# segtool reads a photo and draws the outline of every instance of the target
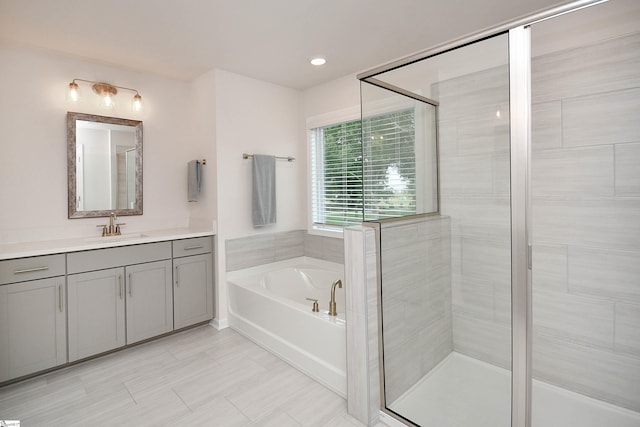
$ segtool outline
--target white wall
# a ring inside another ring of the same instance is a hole
[[[0,243],[63,238],[75,236],[89,236],[96,233],[96,225],[104,223],[104,219],[67,219],[67,178],[66,111],[73,111],[135,119],[144,121],[144,215],[127,217],[124,232],[181,226],[187,225],[190,210],[186,201],[186,164],[193,154],[189,148],[194,144],[188,124],[190,105],[189,83],[68,58],[12,46],[0,45],[0,153],[0,198],[2,205],[0,212]],[[66,89],[73,78],[105,81],[118,85],[138,89],[143,97],[144,111],[134,116],[130,109],[131,97],[127,91],[116,95],[117,107],[112,111],[106,111],[98,106],[98,97],[93,94],[89,85],[81,84],[83,100],[79,105],[70,105],[66,100]]]
[[[355,74],[352,74],[303,91],[303,122],[308,118],[355,107],[359,108],[360,102],[360,83]]]
[[[218,179],[216,165],[217,166],[215,108],[215,74],[213,70],[200,76],[192,81],[190,89],[191,115],[189,119],[192,138],[188,144],[184,144],[183,148],[190,159],[198,159],[207,161],[202,170],[203,183],[199,197],[198,202],[189,203],[190,217],[200,221],[209,221],[216,218],[217,210],[217,202],[216,191]],[[187,167],[185,163],[184,168],[185,177],[187,172]]]
[[[301,93],[295,90],[264,82],[221,70],[215,70],[215,111],[218,185],[217,190],[219,200],[217,209],[218,227],[218,288],[216,318],[220,327],[226,324],[227,310],[226,301],[225,240],[253,235],[301,229],[305,227],[306,179],[306,160],[304,121],[301,112]],[[242,159],[242,152],[296,157],[294,162],[277,160],[276,167],[277,224],[255,229],[252,224],[251,205],[251,161]]]

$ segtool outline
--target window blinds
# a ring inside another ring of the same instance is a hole
[[[364,219],[368,220],[413,214],[416,210],[415,179],[415,129],[413,109],[377,115],[359,120],[310,129],[311,150],[312,214],[314,224],[341,226],[360,223]]]

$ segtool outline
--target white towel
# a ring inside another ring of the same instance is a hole
[[[275,156],[260,155],[254,154],[253,158],[252,215],[254,227],[276,224],[276,187],[275,164]]]
[[[197,202],[198,198],[201,188],[201,176],[202,174],[200,161],[196,160],[193,160],[188,163],[188,202]]]

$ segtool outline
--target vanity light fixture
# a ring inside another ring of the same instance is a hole
[[[80,97],[78,81],[91,84],[93,92],[101,97],[101,106],[108,108],[113,108],[114,104],[113,98],[117,95],[118,89],[135,92],[132,101],[132,110],[139,113],[142,109],[142,97],[136,89],[118,86],[103,82],[98,82],[76,78],[69,84],[69,89],[68,98],[73,102],[77,102]]]

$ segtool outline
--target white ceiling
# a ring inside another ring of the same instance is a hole
[[[370,68],[548,7],[567,2],[558,0],[100,0],[0,0],[0,41],[38,48],[139,71],[150,72],[181,80],[190,80],[214,67],[297,89],[303,89]],[[324,55],[329,62],[321,68],[311,66],[307,60],[314,55]]]

